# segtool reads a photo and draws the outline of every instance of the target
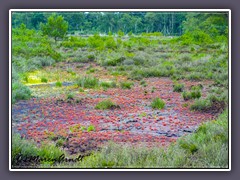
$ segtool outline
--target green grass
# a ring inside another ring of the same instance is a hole
[[[14,81],[16,82],[13,82],[12,87],[12,103],[14,103],[19,100],[26,100],[30,99],[31,95],[31,91],[30,88],[24,85],[18,81]]]
[[[175,83],[173,86],[173,91],[176,92],[182,92],[184,88],[184,84]]]
[[[152,101],[151,106],[153,109],[163,109],[165,106],[165,102],[161,99],[157,97],[158,98],[156,98]]]
[[[94,129],[96,129],[94,125],[89,125],[87,129],[87,132],[94,131],[96,130]]]
[[[184,91],[182,94],[182,96],[185,101],[191,99],[197,99],[195,98],[199,99],[201,96],[201,91],[197,90],[194,90],[190,91]]]
[[[195,101],[190,107],[191,110],[201,111],[205,111],[210,109],[211,108],[215,106],[215,104],[218,104],[218,107],[220,104],[221,108],[223,108],[224,109],[227,103],[226,104],[225,97],[223,96],[217,96],[213,94],[209,94],[206,98],[202,98],[195,100]]]
[[[99,79],[98,79],[95,77],[89,76],[85,76],[87,77],[83,77],[77,78],[76,83],[79,87],[86,88],[95,88],[99,86]]]
[[[113,82],[101,82],[100,85],[101,87],[106,88],[116,88],[117,86],[116,82],[112,81]]]
[[[133,82],[125,81],[123,82],[121,82],[120,85],[122,89],[131,89],[132,85],[133,87]]]
[[[62,87],[62,82],[58,81],[57,83],[56,81],[56,85],[55,83],[56,87]]]
[[[74,99],[74,94],[70,92],[70,93],[67,94],[67,99]]]
[[[39,166],[42,164],[53,165],[64,152],[56,147],[52,144],[43,144],[39,147],[37,147],[35,143],[32,141],[24,139],[21,138],[19,134],[13,134],[12,137],[12,154],[11,159],[13,168],[19,166],[24,167],[25,164],[25,166],[34,167]],[[30,160],[34,157],[38,157],[39,161],[34,160]],[[23,161],[28,161],[27,163]]]
[[[98,103],[95,107],[95,109],[105,110],[106,109],[112,109],[119,108],[119,105],[116,105],[115,103],[108,99],[109,100],[105,100]]]
[[[48,79],[44,77],[42,77],[41,80],[41,82],[46,83],[48,82]]]

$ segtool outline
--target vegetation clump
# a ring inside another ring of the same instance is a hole
[[[121,88],[124,89],[131,89],[131,88],[133,84],[133,83],[128,81],[124,81],[120,83]]]
[[[95,87],[99,86],[99,79],[95,78],[97,77],[86,76],[85,77],[81,77],[76,80],[76,84],[80,87],[85,88],[95,88]]]
[[[184,84],[175,83],[173,86],[173,91],[176,92],[183,92],[184,86]]]
[[[120,108],[120,106],[115,104],[115,103],[108,99],[109,100],[105,100],[98,103],[95,107],[95,109],[105,110],[108,109],[113,109]]]
[[[55,85],[57,86],[55,87],[62,87],[62,82],[58,81],[57,81]]]
[[[199,99],[201,96],[201,91],[198,89],[194,89],[193,91],[193,89],[190,91],[184,91],[182,94],[183,98],[185,101],[191,99],[197,99],[195,98]]]
[[[152,101],[151,106],[153,109],[163,109],[165,106],[165,102],[161,99],[157,97],[158,98],[156,98]]]

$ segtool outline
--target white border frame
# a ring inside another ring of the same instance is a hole
[[[9,171],[231,171],[231,115],[231,10],[229,9],[10,9],[9,12],[9,68]],[[228,88],[229,96],[229,112],[228,110],[229,120],[229,151],[229,168],[227,169],[12,169],[11,164],[11,146],[12,142],[11,139],[12,133],[11,131],[12,127],[11,118],[12,106],[11,102],[12,82],[11,84],[12,74],[11,70],[12,65],[11,42],[12,33],[11,32],[12,28],[11,17],[11,13],[14,12],[20,12],[18,11],[23,11],[30,12],[28,11],[37,12],[47,11],[52,12],[71,12],[69,11],[76,12],[119,12],[138,12],[136,11],[145,12],[149,12],[153,11],[158,12],[228,12],[229,14],[229,50],[229,61],[228,59],[229,64],[228,68],[229,82],[229,90]]]

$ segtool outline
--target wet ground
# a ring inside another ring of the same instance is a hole
[[[139,82],[135,82],[133,87],[129,89],[113,88],[105,90],[90,90],[85,93],[77,93],[74,99],[66,100],[65,95],[47,96],[43,97],[39,95],[27,101],[20,101],[12,106],[12,128],[14,132],[20,133],[22,137],[29,139],[33,139],[39,144],[45,141],[54,143],[58,143],[59,140],[63,140],[61,147],[71,154],[75,154],[81,152],[85,152],[89,150],[96,149],[108,141],[113,141],[119,143],[145,143],[150,146],[152,145],[165,146],[172,142],[176,141],[177,138],[185,135],[194,132],[201,123],[213,119],[215,115],[211,112],[207,113],[190,111],[189,107],[193,100],[184,101],[180,93],[173,91],[173,82],[167,78],[150,78],[145,79],[147,86],[143,87]],[[96,110],[95,107],[98,102],[109,99],[119,105],[119,108],[107,110]],[[165,101],[166,106],[161,110],[152,109],[150,105],[152,101],[155,97],[159,97]],[[54,94],[58,89],[49,83],[48,85],[39,85],[31,86],[32,89],[36,91],[43,88],[50,94]],[[203,84],[202,96],[206,96],[207,89],[210,82],[190,82],[184,81],[185,87],[189,89],[192,85]],[[62,88],[72,87],[71,91],[77,91],[71,82],[64,82]]]

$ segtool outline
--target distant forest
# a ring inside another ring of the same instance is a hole
[[[29,30],[30,29],[40,30],[40,23],[46,23],[49,16],[55,13],[55,14],[63,16],[64,20],[68,22],[68,33],[72,33],[77,32],[81,34],[85,34],[104,33],[104,34],[115,33],[121,31],[125,34],[131,33],[138,34],[145,32],[149,33],[154,32],[160,32],[166,36],[179,36],[186,32],[191,30],[191,29],[195,30],[197,28],[201,30],[204,28],[210,31],[206,33],[217,31],[218,35],[224,35],[227,28],[228,22],[228,14],[219,12],[215,13],[179,12],[12,12],[12,28],[19,27],[23,22]],[[199,25],[202,24],[202,27]]]

